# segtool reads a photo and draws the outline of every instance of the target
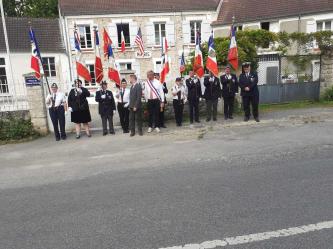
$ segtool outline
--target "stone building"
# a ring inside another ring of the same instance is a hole
[[[93,79],[91,83],[86,82],[86,86],[93,91],[98,87],[95,82],[94,67],[94,43],[93,28],[97,27],[101,37],[103,28],[106,28],[113,42],[116,63],[120,69],[121,77],[125,78],[131,73],[137,74],[139,78],[144,79],[147,71],[151,69],[156,72],[160,72],[162,67],[161,58],[161,41],[162,37],[166,37],[170,48],[168,53],[171,70],[167,78],[167,82],[170,86],[174,80],[179,74],[179,59],[183,51],[186,57],[194,50],[197,31],[200,31],[202,35],[202,41],[207,41],[211,33],[211,23],[216,20],[220,1],[214,0],[208,0],[204,1],[198,0],[170,1],[142,0],[144,1],[120,0],[111,1],[93,0],[89,1],[81,0],[59,0],[61,25],[66,46],[71,62],[71,78],[76,78],[76,70],[74,67],[75,54],[74,43],[74,24],[76,24],[80,37],[82,52],[82,59],[88,67],[91,73]],[[139,26],[141,29],[146,52],[144,57],[138,56],[138,48],[135,43],[135,39]],[[121,53],[119,48],[121,40],[121,30],[124,34],[126,43],[126,53]],[[107,80],[107,67],[105,59],[104,62],[104,76]]]

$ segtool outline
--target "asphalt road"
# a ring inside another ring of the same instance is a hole
[[[122,134],[106,137],[96,134],[90,139],[84,137],[78,141],[70,137],[68,141],[56,143],[51,136],[26,144],[0,146],[0,249],[21,249],[26,248],[55,249],[70,248],[91,249],[108,248],[123,249],[186,248],[198,248],[194,244],[238,236],[303,226],[333,220],[333,110],[325,110],[321,115],[316,112],[304,112],[301,117],[288,113],[276,114],[281,119],[273,121],[264,118],[262,123],[243,124],[237,120],[231,125],[206,125],[191,129],[186,127],[175,131],[170,129],[159,135],[155,134],[131,139]],[[222,247],[236,249],[272,248],[333,249],[333,227],[312,232]]]

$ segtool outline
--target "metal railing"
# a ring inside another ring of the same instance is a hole
[[[8,82],[6,79],[0,79],[0,112],[16,111],[21,110],[29,110],[29,105],[27,99],[27,92],[26,87],[23,81],[16,80]]]

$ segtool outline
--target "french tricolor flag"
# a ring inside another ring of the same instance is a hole
[[[121,32],[121,52],[123,52],[124,53],[126,49],[125,39],[123,29]]]
[[[229,49],[228,56],[228,60],[230,64],[231,64],[235,71],[236,70],[238,69],[238,51],[236,39],[236,30],[234,26],[232,24],[231,29],[231,37]]]
[[[217,63],[215,47],[214,43],[213,32],[212,33],[209,39],[208,44],[208,55],[206,63],[206,68],[211,72],[217,77],[218,75],[218,67]]]
[[[39,63],[41,58],[40,53],[35,35],[35,34],[32,28],[30,28],[29,33],[31,44],[32,49],[31,62],[31,68],[34,70],[36,78],[39,79],[41,78],[40,67],[40,63]]]
[[[77,52],[76,65],[77,73],[77,77],[81,76],[82,78],[88,82],[91,82],[92,79],[89,71],[86,66],[81,63],[80,60],[80,55],[81,51],[80,40],[78,33],[75,26],[74,32],[74,36],[75,48]]]
[[[167,39],[164,37],[163,36],[162,43],[162,58],[163,68],[161,72],[160,73],[160,82],[163,83],[166,81],[166,77],[170,70],[169,66],[168,55],[168,46]]]
[[[95,36],[95,74],[96,82],[99,83],[103,80],[103,69],[101,57],[100,52],[100,43],[99,36],[97,28],[94,30]]]
[[[201,36],[200,32],[197,32],[196,42],[195,53],[193,68],[193,70],[197,75],[200,78],[204,76],[203,58],[202,52],[201,49]]]

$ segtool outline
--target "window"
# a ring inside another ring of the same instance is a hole
[[[132,63],[120,63],[120,70],[132,70]]]
[[[201,34],[201,21],[192,21],[190,22],[191,38],[191,43],[194,44],[196,43],[197,35],[199,31]]]
[[[261,25],[261,29],[269,31],[270,27],[270,23],[268,22],[262,22]]]
[[[155,60],[154,70],[156,73],[160,73],[162,70],[162,61],[161,60],[157,60],[156,62]]]
[[[155,45],[161,45],[162,43],[162,38],[165,37],[166,37],[166,32],[165,23],[156,23],[154,24],[155,36]]]
[[[43,67],[44,73],[47,77],[56,77],[55,59],[54,57],[45,57],[43,58],[42,59],[43,63]]]
[[[91,29],[89,25],[78,25],[78,29],[80,38],[80,44],[82,49],[92,48],[92,38]]]
[[[94,64],[88,64],[87,67],[90,73],[91,79],[92,79],[91,82],[89,82],[85,81],[85,86],[95,86],[96,84],[95,73],[95,69]]]
[[[240,31],[243,30],[243,26],[241,25],[237,26],[235,26],[236,30],[236,31]]]
[[[126,47],[130,47],[130,37],[129,24],[117,24],[117,28],[118,42],[118,47],[121,47],[121,33],[123,30],[125,41],[125,45]]]
[[[317,31],[331,31],[332,29],[332,21],[319,21],[321,22],[317,22]]]
[[[6,72],[5,64],[5,60],[4,58],[0,58],[0,94],[4,93],[8,93],[9,92],[7,79]]]

